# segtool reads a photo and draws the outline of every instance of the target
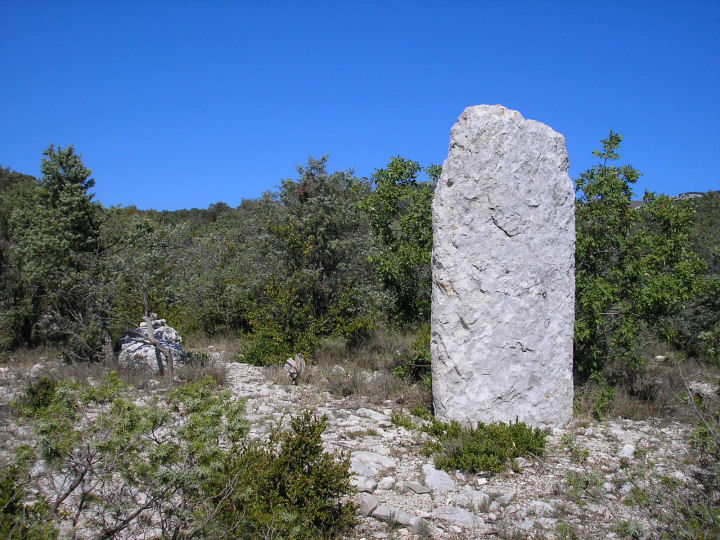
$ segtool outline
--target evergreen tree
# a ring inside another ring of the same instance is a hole
[[[67,322],[81,318],[87,312],[92,278],[91,273],[94,257],[98,252],[100,206],[92,201],[92,194],[87,192],[94,184],[90,170],[85,167],[73,146],[55,148],[52,144],[44,153],[38,187],[25,202],[12,213],[10,224],[12,241],[11,254],[18,268],[21,281],[25,291],[22,308],[23,313],[22,340],[26,343],[36,343],[47,340],[62,342],[68,338],[70,329]]]

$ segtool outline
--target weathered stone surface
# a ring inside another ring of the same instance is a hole
[[[391,477],[392,476],[388,476],[383,478],[382,478],[378,484],[377,489],[384,490],[390,490],[394,487],[396,482],[395,478]]]
[[[368,451],[357,451],[352,453],[351,458],[351,464],[350,468],[351,472],[358,475],[371,477],[385,469],[393,469],[397,466],[398,460],[392,457]]]
[[[374,479],[363,476],[354,476],[351,480],[352,485],[353,485],[357,488],[359,492],[364,492],[372,494],[377,488],[378,484]]]
[[[524,119],[520,113],[498,106],[482,105],[466,109],[451,132],[449,153],[433,201],[432,363],[434,403],[437,416],[466,423],[520,420],[535,426],[563,426],[572,416],[572,347],[574,316],[574,189],[568,174],[568,157],[563,136],[542,123]]]
[[[488,506],[491,498],[485,493],[477,490],[468,489],[462,492],[451,494],[450,500],[456,504],[462,506],[478,508],[484,508]]]
[[[356,501],[358,504],[359,510],[363,516],[370,516],[377,507],[378,503],[377,499],[371,495],[366,493],[361,493],[356,496]]]
[[[372,517],[378,520],[389,523],[394,523],[406,526],[415,527],[419,524],[420,518],[404,511],[396,508],[384,505],[380,505],[372,512]]]
[[[431,464],[425,464],[422,468],[426,485],[434,492],[439,493],[455,490],[456,486],[452,478],[445,472],[437,469]]]
[[[432,491],[430,488],[415,481],[401,481],[397,483],[397,490],[404,492],[412,492],[416,494],[428,494]]]
[[[458,507],[450,506],[441,506],[432,511],[432,517],[453,523],[465,526],[471,526],[475,520],[475,515],[467,510]]]

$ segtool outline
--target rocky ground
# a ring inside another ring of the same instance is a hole
[[[279,368],[263,368],[227,361],[225,353],[210,351],[215,361],[226,366],[226,385],[239,397],[247,400],[247,417],[251,424],[250,437],[262,437],[278,422],[309,407],[326,416],[329,424],[324,436],[327,451],[349,454],[357,492],[359,523],[349,538],[401,538],[472,539],[484,537],[507,538],[628,538],[658,537],[673,527],[673,503],[701,488],[698,479],[703,472],[692,464],[688,442],[692,427],[687,424],[653,419],[641,421],[617,419],[600,422],[575,419],[567,429],[549,433],[545,455],[517,459],[514,470],[493,476],[443,472],[434,469],[432,458],[423,456],[420,450],[429,435],[393,424],[393,413],[408,413],[394,401],[371,403],[363,396],[338,397],[324,390],[316,383],[324,374],[311,366],[296,386],[290,385]],[[7,412],[10,399],[23,387],[17,383],[46,368],[39,366],[18,371],[8,364],[0,367],[0,407]],[[7,459],[14,444],[30,436],[3,413],[0,448]]]
[[[432,460],[419,452],[428,435],[392,424],[391,416],[401,409],[389,400],[382,406],[371,405],[356,397],[339,399],[307,382],[295,387],[282,382],[278,371],[233,362],[229,364],[228,381],[234,392],[247,399],[248,418],[253,424],[251,436],[262,436],[272,423],[304,408],[312,408],[328,417],[328,428],[324,436],[328,451],[350,453],[352,470],[360,493],[356,497],[361,517],[353,538],[397,538],[423,536],[430,538],[476,538],[486,536],[504,538],[610,538],[660,536],[671,513],[671,497],[698,488],[697,473],[687,458],[690,427],[685,424],[658,420],[636,421],[621,419],[601,422],[575,421],[566,429],[549,434],[546,454],[517,460],[516,470],[493,476],[450,474],[434,469]],[[312,381],[312,371],[304,379]]]

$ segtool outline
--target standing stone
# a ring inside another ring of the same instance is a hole
[[[563,426],[572,416],[572,363],[574,312],[574,247],[575,243],[574,188],[568,174],[569,160],[563,136],[538,121],[525,120],[521,114],[498,105],[467,107],[451,131],[449,152],[433,201],[432,374],[435,413],[439,418],[468,424],[519,420],[534,426]]]

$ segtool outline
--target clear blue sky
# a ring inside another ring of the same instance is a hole
[[[366,177],[396,154],[428,164],[443,162],[447,152],[450,128],[467,105],[499,103],[551,126],[566,136],[573,179],[595,162],[591,153],[610,129],[625,135],[623,156],[644,174],[636,189],[669,193],[720,189],[720,1],[447,1],[278,2],[274,1],[56,1],[0,0],[0,165],[37,176],[42,153],[49,144],[74,144],[94,173],[96,198],[107,206],[119,204],[158,209],[203,208],[219,200],[235,206],[296,175],[295,166],[328,153],[332,171],[354,167],[358,175]]]

